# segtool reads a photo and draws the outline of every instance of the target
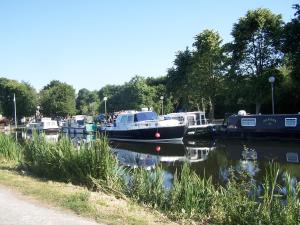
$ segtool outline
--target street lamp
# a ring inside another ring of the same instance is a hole
[[[14,93],[13,103],[14,101],[14,113],[15,125],[15,129],[17,129],[17,122],[16,109],[17,111],[16,106],[16,98]]]
[[[38,104],[36,112],[36,118],[39,118],[40,116],[40,106]]]
[[[274,87],[275,77],[274,76],[270,76],[268,80],[271,84],[271,88],[272,100],[272,114],[274,114]]]
[[[105,105],[105,121],[107,118],[107,110],[106,105],[107,97],[105,97],[103,98]]]
[[[160,96],[161,104],[161,115],[163,115],[163,103],[164,97],[162,96]]]

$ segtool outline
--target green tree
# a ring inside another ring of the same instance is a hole
[[[187,47],[185,51],[179,51],[176,55],[176,57],[174,61],[174,66],[168,70],[167,76],[166,89],[167,93],[168,91],[169,96],[172,96],[173,100],[174,106],[175,111],[186,110],[189,108],[189,102],[188,93],[189,95],[188,89],[189,91],[188,84],[188,75],[192,62],[192,54],[191,52]]]
[[[283,51],[286,55],[286,64],[290,71],[290,81],[288,87],[290,90],[290,94],[291,98],[286,99],[289,103],[289,109],[295,111],[295,110],[299,111],[300,99],[300,88],[299,90],[300,82],[300,26],[300,5],[297,4],[292,7],[296,10],[295,16],[292,20],[285,25],[283,35]],[[288,101],[290,99],[293,101]]]
[[[30,116],[34,115],[36,109],[37,103],[37,94],[35,89],[29,84],[25,82],[21,83],[15,80],[11,80],[4,78],[0,78],[0,107],[4,116],[11,118],[15,117],[14,116],[14,104],[13,99],[14,93],[16,98],[17,113],[17,117],[20,118],[24,116]]]
[[[201,103],[202,107],[206,102],[209,106],[210,118],[213,118],[215,109],[216,99],[219,87],[220,80],[222,75],[222,50],[221,43],[222,41],[218,33],[212,30],[205,30],[194,38],[196,40],[193,45],[196,49],[193,53],[192,68],[189,74],[188,81],[189,79],[189,92],[190,90],[189,98],[192,103],[194,108],[198,108]]]
[[[121,100],[122,109],[131,109],[140,110],[141,108],[148,107],[146,108],[153,107],[154,100],[153,102],[153,100],[155,96],[155,92],[154,88],[148,85],[147,84],[145,78],[144,78],[140,76],[134,76],[129,82],[125,84],[121,91],[116,97]]]
[[[56,81],[52,81],[40,91],[40,96],[41,112],[44,116],[57,117],[65,117],[73,115],[76,113],[75,102],[75,91],[73,87],[65,83],[60,82],[61,81]]]
[[[76,106],[77,114],[89,115],[93,115],[94,116],[98,114],[99,104],[99,100],[97,91],[90,91],[87,89],[84,88],[79,90],[76,100]]]
[[[140,76],[135,76],[128,82],[123,85],[117,86],[111,85],[107,85],[101,89],[98,93],[99,97],[101,101],[100,107],[100,112],[104,112],[104,97],[107,97],[107,112],[112,112],[124,110],[139,110],[145,107],[154,109],[155,111],[159,113],[161,109],[161,105],[160,96],[164,96],[164,106],[165,112],[169,112],[171,108],[171,102],[170,98],[166,98],[165,82],[164,78],[157,78],[159,79],[149,78],[145,79],[144,77]]]
[[[163,108],[163,114],[167,114],[173,112],[174,112],[174,106],[173,104],[174,100],[173,96],[169,93],[168,93],[166,85],[167,83],[167,79],[166,75],[161,77],[155,78],[151,77],[146,79],[146,84],[152,88],[154,93],[153,98],[153,102],[152,104],[153,110],[160,114],[162,113],[162,106]],[[160,98],[163,97],[163,99]]]
[[[105,109],[104,102],[104,97],[107,97],[107,112],[113,112],[117,111],[121,109],[121,106],[118,105],[122,103],[119,98],[115,97],[119,93],[120,93],[123,87],[124,86],[118,85],[107,85],[105,86],[99,90],[98,94],[99,102],[99,112],[100,112],[104,113]]]
[[[283,56],[280,50],[282,29],[283,22],[280,15],[273,14],[270,10],[261,8],[254,10],[249,10],[246,14],[246,16],[239,19],[238,23],[234,24],[232,34],[234,40],[231,46],[232,62],[231,67],[238,76],[243,76],[245,80],[250,84],[245,87],[245,95],[247,95],[248,101],[256,104],[256,113],[259,113],[261,106],[267,95],[266,90],[269,90],[268,78],[280,64]]]

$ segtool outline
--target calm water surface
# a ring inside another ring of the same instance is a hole
[[[225,181],[229,174],[229,169],[232,168],[239,172],[246,172],[256,180],[262,180],[265,174],[265,170],[270,161],[277,162],[283,170],[289,172],[296,182],[300,180],[300,142],[290,141],[266,141],[250,140],[246,141],[236,140],[232,141],[226,140],[211,140],[192,139],[185,140],[183,144],[166,144],[144,143],[122,142],[110,142],[110,146],[122,165],[132,167],[143,167],[150,170],[161,164],[165,173],[167,187],[172,183],[173,175],[177,169],[179,170],[184,162],[188,162],[193,170],[201,176],[212,176],[214,183],[221,183]],[[95,137],[91,135],[72,135],[70,137],[75,144],[81,141],[87,142],[92,141]],[[49,141],[58,141],[59,134],[45,135]],[[22,138],[30,138],[30,135],[22,134]]]

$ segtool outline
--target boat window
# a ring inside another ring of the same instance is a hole
[[[129,116],[125,115],[122,115],[120,122],[121,123],[127,123],[127,117]]]
[[[77,124],[80,125],[84,125],[84,120],[77,120]]]
[[[242,118],[241,121],[241,126],[248,127],[252,127],[256,126],[256,118]]]
[[[298,154],[293,152],[289,152],[287,153],[286,154],[286,158],[287,162],[298,163],[299,163],[299,161]]]
[[[194,116],[187,116],[188,125],[195,125],[195,120]]]
[[[205,115],[201,115],[201,124],[206,124],[206,122]]]
[[[132,115],[128,115],[127,119],[127,123],[133,123],[134,119],[134,116]]]
[[[285,118],[285,127],[296,127],[297,125],[297,118]]]
[[[157,120],[157,114],[154,112],[141,112],[134,115],[134,122],[137,122],[149,120]]]

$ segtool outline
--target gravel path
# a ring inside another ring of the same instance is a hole
[[[27,200],[21,196],[11,191],[4,187],[0,187],[0,225],[100,225],[97,223],[68,212],[63,212],[51,207],[42,206],[37,203],[33,203],[33,201]]]

